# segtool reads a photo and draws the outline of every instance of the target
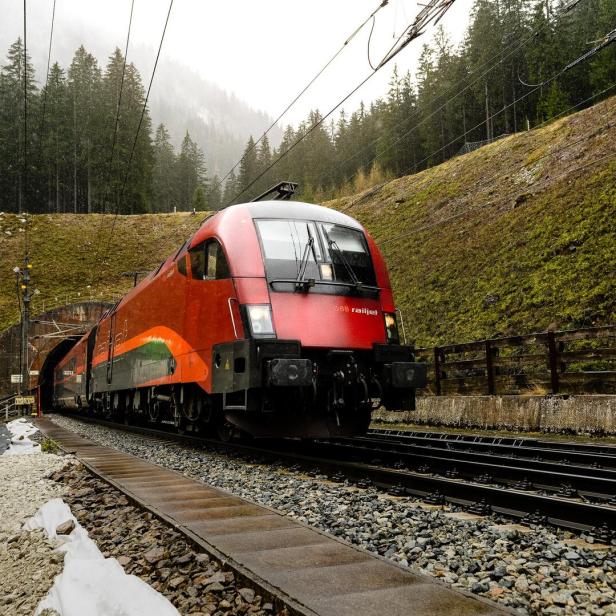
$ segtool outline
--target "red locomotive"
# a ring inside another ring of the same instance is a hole
[[[54,376],[54,404],[61,408],[85,409],[129,422],[171,423],[183,430],[203,431],[210,426],[226,437],[238,432],[261,436],[331,437],[365,433],[373,409],[381,404],[390,409],[413,409],[416,388],[425,385],[425,366],[414,362],[412,347],[400,345],[394,302],[385,263],[372,238],[356,220],[326,207],[297,202],[259,201],[227,208],[206,219],[196,234],[109,310],[56,366]]]

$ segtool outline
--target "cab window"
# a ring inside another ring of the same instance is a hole
[[[187,274],[186,255],[182,255],[179,260],[178,259],[177,266],[178,272],[184,276],[188,275]]]
[[[210,240],[195,247],[189,251],[191,264],[191,273],[193,278],[199,280],[204,280],[225,279],[230,277],[229,267],[225,256],[221,246],[216,240]]]
[[[207,258],[207,264],[206,279],[225,279],[230,277],[228,265],[224,253],[220,244],[216,241],[209,241],[206,248]]]
[[[189,251],[191,268],[191,273],[193,279],[202,280],[205,278],[205,261],[204,242],[193,248]]]

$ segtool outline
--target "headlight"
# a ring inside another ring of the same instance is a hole
[[[250,305],[246,306],[252,334],[258,336],[270,336],[275,335],[271,313],[271,308],[269,304],[262,305]]]
[[[385,327],[386,333],[387,343],[394,344],[399,344],[399,336],[396,315],[393,313],[384,313],[384,317]]]

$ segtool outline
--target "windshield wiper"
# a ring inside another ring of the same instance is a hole
[[[330,250],[335,250],[338,255],[350,278],[352,283],[359,289],[363,284],[357,277],[352,267],[335,241],[330,238],[326,230],[323,227],[323,231],[328,242]]]
[[[309,225],[307,223],[306,228],[309,239],[305,247],[300,264],[298,275],[295,282],[296,291],[297,290],[304,292],[308,292],[309,289],[315,285],[315,279],[311,279],[305,280],[305,273],[307,268],[309,255],[311,251],[316,264],[317,260],[314,247],[314,238],[311,233]]]

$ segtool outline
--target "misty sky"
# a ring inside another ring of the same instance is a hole
[[[163,49],[163,56],[173,58],[191,67],[207,79],[234,93],[252,107],[276,116],[333,54],[350,34],[379,4],[379,0],[221,0],[217,2],[202,0],[175,0]],[[124,49],[130,6],[130,0],[57,0],[53,57],[66,67],[78,43],[82,43],[100,59],[104,59],[116,45]],[[312,108],[328,109],[368,74],[367,52],[368,26],[349,45],[335,63],[285,118],[297,123]],[[135,0],[131,43],[151,58],[151,62],[139,62],[138,67],[147,83],[168,5],[168,0]],[[372,40],[371,56],[376,62],[419,10],[417,2],[410,0],[390,0],[390,4],[379,12]],[[43,81],[53,0],[28,0],[29,23],[28,43],[39,81]],[[0,51],[3,63],[7,48],[22,32],[22,0],[0,0]],[[467,24],[472,0],[458,0],[441,22],[456,42],[461,39]],[[352,99],[343,106],[348,110],[356,109],[360,100],[369,101],[385,93],[392,67],[386,67]],[[396,60],[401,72],[413,70],[423,42],[432,36],[435,28],[430,28],[426,35],[404,50]],[[165,85],[155,81],[155,89]]]

